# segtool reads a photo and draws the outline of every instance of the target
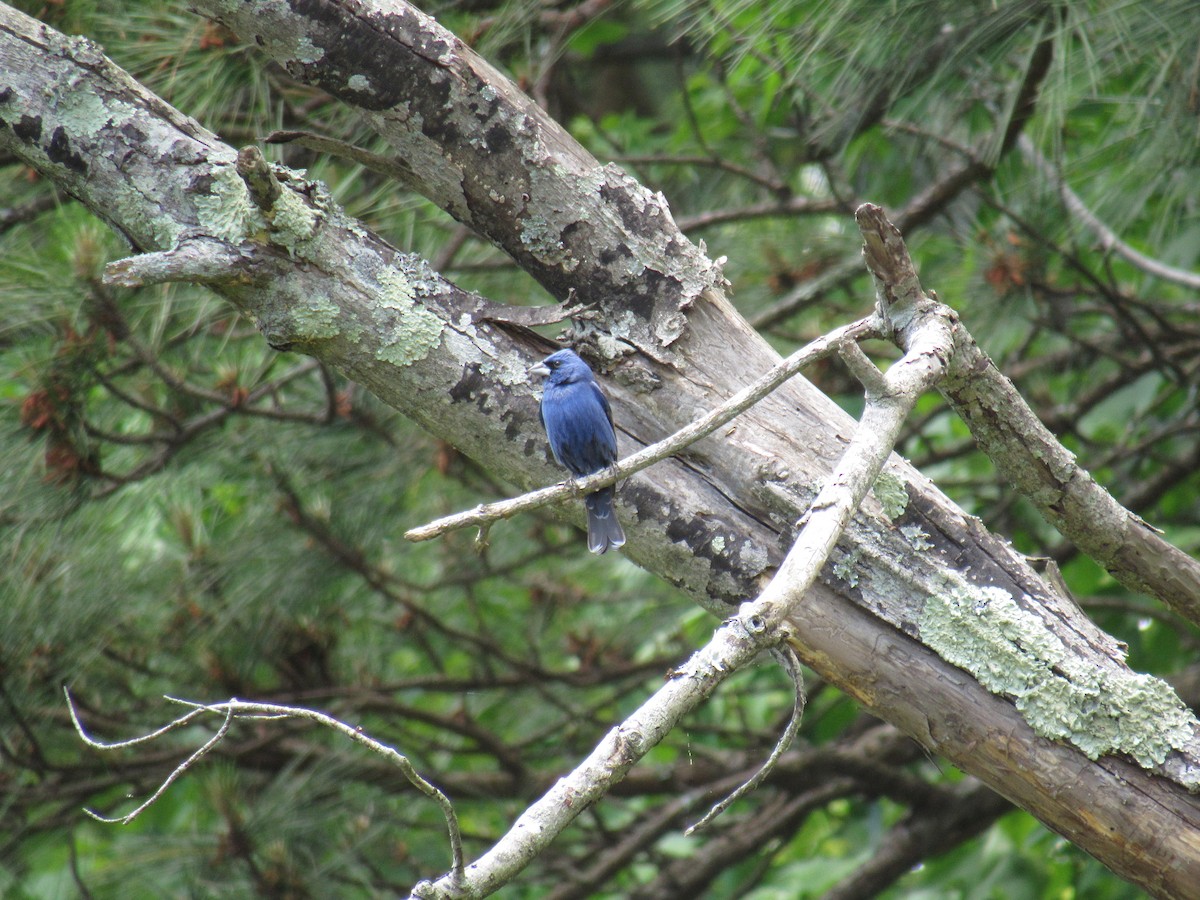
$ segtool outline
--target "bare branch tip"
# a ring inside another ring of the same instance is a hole
[[[106,263],[102,280],[106,285],[133,288],[165,283],[188,282],[200,284],[224,284],[244,278],[253,263],[238,248],[210,237],[198,237],[184,240],[170,250],[145,253]]]
[[[96,821],[106,824],[127,824],[131,820],[127,817],[107,817],[100,814],[89,808],[84,807],[82,811],[86,815]]]
[[[86,743],[93,746],[96,745],[86,732],[80,720],[72,697],[67,686],[63,684],[63,690],[70,717],[75,728],[81,739]]]
[[[204,704],[165,694],[162,697],[169,702],[171,702],[189,707],[193,709],[204,709],[209,708]]]

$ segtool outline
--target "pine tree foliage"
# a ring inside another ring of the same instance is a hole
[[[456,800],[470,853],[479,851],[712,629],[710,617],[621,558],[589,559],[574,531],[540,515],[502,524],[481,553],[467,534],[410,546],[404,529],[512,490],[315,360],[270,350],[252,325],[203,288],[173,285],[118,292],[100,282],[102,267],[129,249],[82,207],[12,160],[2,160],[5,197],[0,215],[0,387],[7,412],[0,421],[0,892],[5,896],[378,896],[444,871],[448,860],[441,814],[385,766],[334,736],[294,723],[245,724],[131,826],[94,823],[81,807],[119,816],[145,797],[212,729],[200,726],[153,746],[102,757],[79,744],[61,698],[67,685],[95,735],[116,740],[151,730],[176,713],[163,694],[213,701],[233,696],[319,707],[397,747]],[[897,211],[926,282],[957,307],[999,365],[1100,481],[1187,551],[1200,548],[1200,292],[1172,274],[1200,272],[1200,68],[1194,3],[725,0],[636,0],[626,3],[443,3],[428,10],[509,72],[601,159],[613,159],[670,201],[676,221],[723,256],[739,309],[782,349],[867,312],[871,299],[847,213],[865,199]],[[791,705],[791,685],[768,667],[739,674],[551,849],[506,897],[688,897],[687,878],[712,897],[888,896],[1136,897],[1135,889],[818,682],[798,742],[775,778],[699,835],[682,836],[713,795],[738,784],[770,750]],[[375,151],[383,148],[348,111],[173,0],[14,4],[63,32],[86,34],[149,88],[238,147],[280,130],[312,130]],[[995,475],[940,399],[926,397],[903,452],[962,504],[1029,553],[1054,559],[1081,605],[1129,646],[1132,667],[1172,678],[1195,707],[1200,634],[1119,585],[1063,541]],[[322,180],[352,215],[465,286],[506,302],[543,303],[548,298],[500,253],[394,182],[356,163],[286,144],[263,146],[267,155]],[[1152,271],[1106,244],[1063,198],[1067,189],[1126,245],[1170,269]],[[859,389],[834,368],[813,378],[854,412]],[[897,836],[914,823],[930,830],[927,843],[899,849]],[[894,867],[876,883],[861,874],[881,859]]]

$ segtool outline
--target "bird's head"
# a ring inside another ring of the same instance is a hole
[[[585,361],[572,350],[564,349],[556,352],[547,357],[540,363],[530,368],[529,373],[546,377],[550,383],[563,384],[592,378],[592,371]]]

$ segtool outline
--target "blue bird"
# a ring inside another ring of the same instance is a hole
[[[564,349],[549,356],[529,371],[546,377],[540,412],[554,458],[577,478],[611,467],[617,460],[617,447],[610,406],[587,363],[572,350]],[[588,518],[588,547],[591,552],[600,554],[625,544],[625,536],[613,507],[614,488],[610,485],[584,497]]]

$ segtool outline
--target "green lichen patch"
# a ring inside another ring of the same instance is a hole
[[[115,192],[112,202],[115,219],[127,223],[128,230],[132,233],[149,237],[149,243],[152,248],[165,250],[175,247],[188,230],[185,223],[167,211],[161,209],[156,212],[146,202],[146,197],[133,187],[125,186]]]
[[[992,692],[1013,698],[1017,708],[1038,735],[1072,744],[1092,760],[1107,754],[1126,754],[1144,767],[1162,764],[1172,750],[1187,746],[1196,721],[1165,681],[1123,669],[1101,668],[1081,660],[1036,616],[1022,608],[1008,592],[996,587],[979,587],[960,581],[947,583],[944,590],[928,598],[919,623],[921,639],[947,661],[968,671]],[[1200,788],[1199,781],[1188,785],[1190,789]]]
[[[71,132],[77,135],[95,135],[114,121],[121,121],[134,117],[137,112],[136,108],[119,100],[103,97],[92,90],[72,90],[63,92],[61,96],[56,98],[55,107],[64,119],[69,119]]]
[[[294,52],[294,58],[299,62],[306,64],[314,64],[320,61],[325,55],[325,51],[323,48],[316,46],[308,36],[304,35],[297,40]]]
[[[374,312],[381,344],[375,355],[378,360],[400,366],[407,366],[423,358],[440,343],[444,324],[440,318],[417,303],[417,286],[410,274],[396,265],[386,267],[379,278],[382,291]]]
[[[195,195],[195,203],[200,231],[213,237],[233,243],[239,243],[250,234],[264,229],[267,223],[251,199],[248,190],[232,164],[214,166],[211,171],[213,178],[207,193]]]
[[[320,217],[319,212],[298,194],[285,186],[271,209],[272,241],[288,250],[290,256],[296,256],[301,248],[315,235]]]
[[[932,544],[927,533],[918,525],[912,524],[900,527],[900,532],[912,548],[918,551],[924,551],[932,548]]]
[[[859,564],[861,557],[861,550],[857,548],[843,556],[835,562],[832,568],[834,575],[841,579],[851,588],[857,587],[859,580]]]
[[[339,309],[328,297],[318,296],[308,296],[304,302],[292,307],[290,311],[293,324],[293,332],[297,341],[307,343],[332,338],[339,333],[338,319]]]
[[[561,226],[550,222],[541,215],[531,215],[523,219],[520,237],[523,245],[542,263],[553,266],[563,265],[569,272],[578,266],[578,261],[569,258],[571,254],[560,239]]]
[[[492,380],[509,387],[526,384],[529,380],[528,367],[529,361],[515,353],[504,353],[496,356],[484,356],[480,363],[480,372]],[[461,333],[466,333],[461,323],[456,329]]]
[[[889,472],[882,472],[877,478],[873,487],[874,494],[881,504],[885,515],[890,520],[895,520],[902,515],[907,507],[909,499],[904,481]]]

